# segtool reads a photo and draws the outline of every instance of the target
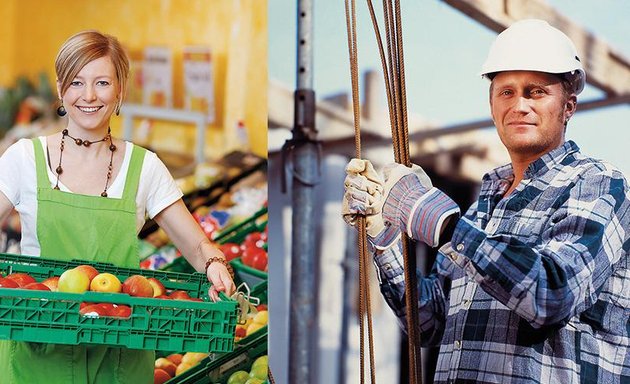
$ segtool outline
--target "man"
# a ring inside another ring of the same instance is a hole
[[[499,136],[509,154],[512,163],[485,174],[478,199],[461,219],[456,204],[434,186],[418,166],[410,168],[395,164],[385,167],[383,180],[366,160],[352,159],[347,168],[343,218],[354,226],[357,213],[367,215],[368,234],[385,299],[405,326],[405,312],[403,263],[398,241],[401,230],[433,247],[443,242],[430,275],[418,279],[421,338],[424,344],[440,346],[435,383],[630,383],[630,257],[630,192],[623,174],[608,164],[582,155],[574,142],[565,140],[566,125],[576,109],[577,96],[584,87],[585,74],[573,44],[563,33],[541,20],[522,20],[497,36],[481,73],[490,80],[490,107]]]

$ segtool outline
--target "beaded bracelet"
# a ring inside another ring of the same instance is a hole
[[[218,257],[215,256],[208,259],[205,265],[205,272],[207,276],[207,271],[211,264],[215,262],[218,262],[224,265],[227,269],[233,280],[234,276],[234,272],[232,267],[224,258]]]

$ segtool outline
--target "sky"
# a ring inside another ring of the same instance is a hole
[[[409,110],[436,124],[445,125],[465,122],[489,117],[489,108],[487,99],[488,83],[479,77],[478,73],[496,33],[447,4],[437,0],[401,1],[407,94]],[[313,59],[313,87],[318,98],[335,93],[350,91],[350,80],[344,5],[344,0],[312,0],[314,4]],[[630,105],[625,104],[576,114],[568,125],[567,138],[576,141],[585,154],[608,161],[619,168],[630,178],[630,157],[625,155],[630,141]],[[623,22],[630,14],[630,1],[608,0],[547,0],[548,3],[578,24],[597,35],[625,57],[630,59],[630,23]],[[294,88],[296,76],[296,4],[285,0],[269,0],[269,77]],[[380,61],[372,27],[365,1],[357,0],[358,61],[361,71],[368,69],[381,70]],[[602,92],[588,84],[577,103],[602,97]],[[372,1],[380,15],[381,1]]]

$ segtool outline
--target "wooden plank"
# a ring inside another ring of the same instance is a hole
[[[568,35],[575,44],[587,74],[586,79],[588,83],[604,91],[611,96],[621,95],[630,93],[630,61],[620,52],[609,46],[605,41],[586,29],[572,21],[557,10],[542,0],[443,0],[449,5],[474,19],[494,31],[499,32],[518,20],[529,18],[536,18],[545,20]]]

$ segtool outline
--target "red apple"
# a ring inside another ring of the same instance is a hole
[[[82,293],[88,290],[90,282],[87,274],[83,270],[74,268],[63,272],[58,281],[58,291],[63,292],[78,293]]]
[[[168,373],[171,377],[174,376],[176,371],[177,365],[175,364],[170,360],[164,357],[162,357],[155,360],[155,368],[158,369],[162,369]]]
[[[163,299],[171,299],[168,295],[164,294],[157,296],[154,298]]]
[[[151,284],[145,276],[139,275],[134,275],[127,278],[122,285],[122,292],[131,295],[129,296],[144,297],[153,297],[153,288]]]
[[[11,279],[17,283],[19,287],[23,287],[28,284],[36,282],[35,278],[26,273],[13,273],[6,276],[7,279]]]
[[[115,275],[108,273],[100,273],[94,277],[91,281],[90,286],[91,291],[103,292],[118,293],[122,291],[122,286],[119,279]]]
[[[132,311],[130,307],[126,305],[116,305],[110,312],[110,316],[116,317],[127,318],[131,316]]]
[[[154,277],[151,277],[147,279],[151,285],[153,289],[153,297],[157,297],[166,294],[166,290],[164,286],[158,279]]]
[[[176,365],[178,365],[181,363],[183,355],[178,353],[175,353],[168,355],[166,358],[172,362]]]
[[[48,286],[41,283],[40,283],[34,282],[36,283],[32,283],[28,284],[20,288],[34,290],[39,290],[50,291],[50,289]]]
[[[171,299],[178,300],[189,300],[190,298],[189,294],[185,291],[179,290],[175,290],[177,291],[173,291],[169,296]]]
[[[162,369],[156,369],[158,368],[154,369],[154,384],[163,384],[172,378],[169,374],[169,373]]]
[[[52,276],[42,281],[41,283],[45,285],[52,291],[57,291],[58,289],[58,285],[59,277],[57,276]]]
[[[79,311],[82,316],[95,317],[99,317],[108,316],[108,314],[104,308],[99,304],[91,304],[93,305],[88,305],[83,308]]]
[[[98,303],[100,304],[95,304],[102,308],[105,315],[106,316],[111,316],[112,311],[116,308],[116,304],[110,303]]]
[[[235,337],[239,337],[242,338],[246,337],[247,334],[246,329],[241,326],[237,326],[235,332]]]
[[[5,278],[0,278],[0,288],[17,288],[20,286],[14,280]]]
[[[188,300],[192,301],[203,302],[204,300],[200,298],[190,297]]]
[[[255,308],[259,311],[266,310],[268,310],[268,306],[265,304],[260,304]]]
[[[90,282],[100,273],[97,269],[90,265],[80,265],[74,268],[77,269],[83,272],[87,275]]]

